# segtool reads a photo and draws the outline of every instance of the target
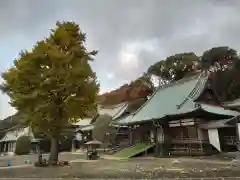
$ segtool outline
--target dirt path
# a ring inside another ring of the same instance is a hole
[[[12,166],[19,166],[26,165],[26,160],[31,162],[32,163],[36,162],[38,158],[39,157],[35,154],[29,154],[31,155],[14,156],[8,156],[0,157],[0,168],[4,168],[8,166],[9,160],[11,165]],[[59,159],[62,160],[70,161],[73,160],[83,158],[83,155],[78,154],[66,153],[62,153],[59,155]],[[48,154],[43,154],[43,158],[48,159]]]
[[[80,162],[76,161],[72,163],[70,167],[57,167],[44,168],[28,167],[24,168],[4,169],[0,169],[0,177],[11,178],[71,178],[75,177],[80,178],[133,178],[149,178],[147,179],[156,178],[173,178],[180,177],[184,178],[189,177],[222,177],[239,176],[240,178],[240,173],[239,169],[234,169],[232,164],[226,163],[219,163],[207,162],[203,160],[187,160],[187,159],[175,161],[169,158],[163,159],[147,159],[135,158],[137,159],[123,160],[106,160],[102,159],[95,161],[84,161]]]

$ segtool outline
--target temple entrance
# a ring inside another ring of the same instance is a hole
[[[223,128],[220,128],[218,129],[220,142],[221,148],[223,152],[232,152],[237,151],[237,134],[236,127],[227,127]]]

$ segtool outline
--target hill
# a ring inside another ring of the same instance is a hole
[[[153,93],[154,90],[153,85],[145,81],[142,81],[140,78],[128,84],[125,84],[119,88],[110,92],[105,93],[99,96],[99,104],[104,105],[112,105],[119,104],[123,102],[130,102],[136,99],[143,98],[144,98]]]

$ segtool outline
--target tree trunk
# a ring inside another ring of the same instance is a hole
[[[52,137],[51,140],[51,146],[49,160],[49,165],[56,165],[58,162],[59,146],[59,140],[58,138]]]

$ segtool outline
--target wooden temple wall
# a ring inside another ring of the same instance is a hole
[[[123,127],[122,127],[118,129],[117,135],[115,139],[117,145],[124,146],[128,144],[129,144],[129,128]]]
[[[219,134],[221,148],[223,152],[237,151],[237,141],[238,143],[237,132],[236,127],[227,127],[225,128],[221,128],[218,130]]]
[[[194,120],[192,119],[185,119],[187,120],[170,121],[169,123],[170,131],[170,135],[172,139],[173,143],[175,140],[176,142],[181,141],[179,142],[184,142],[184,140],[190,141],[194,141],[194,142],[199,140],[199,135],[198,131],[199,131]]]
[[[123,127],[119,128],[118,133],[115,140],[116,142],[116,144],[120,145],[133,144],[140,142],[144,142],[146,143],[150,142],[154,143],[155,141],[155,131],[156,127],[154,127],[152,123],[148,124],[131,126],[127,128]]]
[[[185,119],[187,120],[175,121],[170,121],[164,128],[160,126],[158,127],[152,123],[132,126],[128,128],[120,128],[118,134],[116,138],[116,143],[123,146],[127,144],[134,144],[140,142],[150,143],[149,142],[155,143],[160,142],[158,143],[162,144],[167,140],[169,144],[169,153],[173,155],[198,155],[205,154],[211,151],[211,148],[209,148],[208,131],[198,128],[196,122],[192,119]],[[160,147],[155,149],[161,149]]]
[[[175,155],[200,155],[209,154],[213,152],[210,143],[209,145],[208,135],[208,131],[203,129],[198,128],[197,123],[199,122],[192,119],[183,119],[185,120],[171,121],[169,122],[171,143],[170,154]]]
[[[132,128],[132,135],[133,143],[142,142],[148,143],[149,142],[153,142],[154,137],[154,133],[155,127],[154,128],[153,124],[147,124],[145,125],[140,125],[136,127]]]
[[[184,120],[171,121],[165,125],[154,126],[153,123],[132,126],[128,128],[121,128],[117,137],[116,140],[119,144],[123,143],[124,144],[134,144],[140,142],[148,142],[156,143],[156,153],[162,153],[160,149],[165,146],[164,143],[167,144],[168,154],[175,155],[185,155],[189,156],[200,155],[210,155],[219,152],[210,144],[208,130],[206,129],[200,128],[199,124],[206,122],[202,119],[195,120],[193,119],[182,119]],[[224,143],[230,142],[236,147],[236,131],[234,128],[224,128],[223,130],[219,129],[219,136],[221,142],[225,137]],[[157,144],[159,144],[159,148],[157,148]],[[167,154],[165,151],[163,154]],[[226,139],[228,136],[228,140]]]

